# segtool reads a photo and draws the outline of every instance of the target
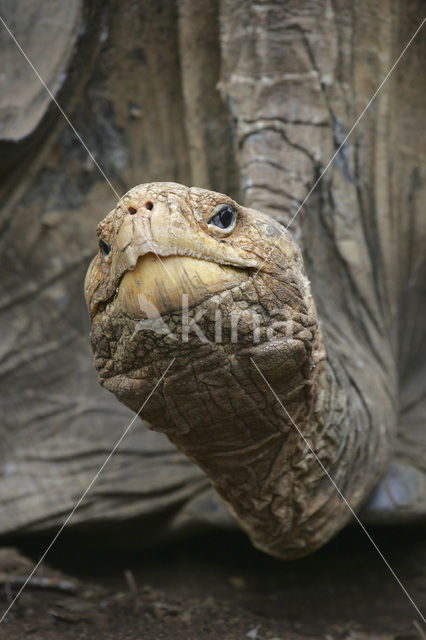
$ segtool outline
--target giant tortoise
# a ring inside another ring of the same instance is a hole
[[[110,546],[138,547],[206,528],[243,526],[257,545],[280,557],[298,556],[317,547],[353,517],[325,471],[363,522],[419,523],[425,520],[425,217],[422,203],[426,194],[423,121],[426,104],[423,69],[425,38],[416,37],[349,137],[344,138],[422,21],[423,2],[297,0],[289,3],[154,1],[112,3],[51,0],[41,3],[4,2],[2,15],[88,148],[89,156],[5,29],[0,30],[3,65],[0,118],[1,181],[0,248],[0,372],[1,380],[0,539],[52,534],[68,515],[134,416],[139,409],[147,423],[168,435],[134,424],[64,530]],[[82,282],[96,247],[95,226],[130,185],[153,183],[130,191],[99,229],[101,245],[88,279],[92,340],[102,384],[117,395],[121,402],[98,385],[92,362]],[[201,314],[184,341],[179,335],[175,310],[187,299],[188,319]],[[288,229],[278,240],[342,141],[344,145]],[[224,204],[236,223],[233,230],[214,224]],[[210,335],[216,325],[216,304],[224,308],[221,341]],[[142,247],[139,232],[146,235],[165,267]],[[162,183],[166,181],[197,185],[226,195]],[[130,242],[120,262],[123,234]],[[233,341],[231,317],[239,320]]]

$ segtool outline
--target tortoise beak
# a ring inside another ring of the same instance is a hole
[[[113,303],[115,312],[124,313],[136,319],[150,317],[154,317],[190,308],[215,294],[237,286],[247,279],[247,275],[243,269],[238,268],[188,256],[173,255],[161,257],[150,252],[146,255],[140,256],[135,267],[131,270],[126,272],[119,285]]]

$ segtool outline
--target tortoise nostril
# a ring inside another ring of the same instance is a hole
[[[152,210],[154,205],[153,204],[153,203],[149,201],[150,202],[146,202],[145,205],[146,209],[151,210]]]
[[[134,214],[138,211],[137,210],[135,207],[129,206],[128,209],[129,214],[133,215]]]

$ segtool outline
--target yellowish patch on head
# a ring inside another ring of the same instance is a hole
[[[186,256],[168,256],[161,259],[151,252],[140,257],[134,269],[126,273],[121,282],[114,304],[116,309],[124,310],[135,318],[165,314],[182,308],[182,293],[186,294],[186,300],[189,308],[214,294],[237,285],[247,278],[247,274],[242,270],[212,262]]]

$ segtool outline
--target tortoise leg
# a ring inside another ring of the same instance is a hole
[[[403,462],[395,460],[390,464],[386,474],[359,514],[362,521],[367,523],[388,525],[406,523],[405,524],[426,522],[426,471],[410,462]]]
[[[237,521],[231,514],[229,510],[223,501],[211,485],[205,487],[202,491],[195,493],[193,498],[187,501],[177,513],[175,517],[170,524],[170,529],[171,533],[181,533],[187,531],[201,531],[215,529],[240,529]]]

